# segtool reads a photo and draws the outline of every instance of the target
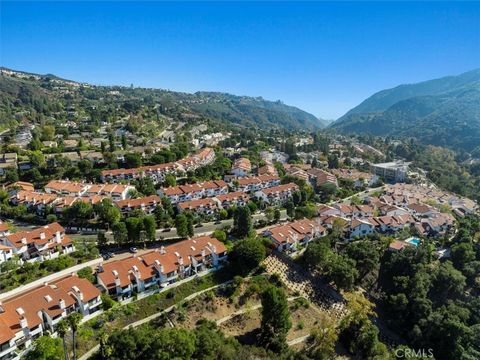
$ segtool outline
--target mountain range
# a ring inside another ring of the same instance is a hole
[[[480,146],[480,68],[455,76],[449,76],[414,84],[402,85],[376,93],[348,112],[328,127],[344,133],[368,133],[373,135],[416,138],[425,143],[470,151]]]
[[[61,87],[72,87],[75,100],[84,101],[103,99],[107,102],[135,101],[140,102],[147,101],[151,104],[168,104],[168,108],[176,108],[180,111],[228,122],[247,127],[272,128],[284,128],[290,130],[306,130],[311,131],[323,128],[327,125],[324,121],[307,112],[296,107],[287,105],[280,101],[272,101],[266,100],[261,97],[239,96],[218,92],[197,92],[192,94],[159,89],[139,88],[116,86],[94,86],[60,78],[51,74],[42,75],[1,68],[0,85],[0,126],[17,113],[32,108],[41,108],[53,101],[65,101],[65,95],[62,91]]]

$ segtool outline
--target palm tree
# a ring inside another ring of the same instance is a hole
[[[81,314],[77,312],[73,312],[67,317],[68,325],[69,323],[71,330],[72,328],[73,351],[73,360],[77,360],[76,347],[76,337],[79,324],[82,318]]]
[[[61,320],[57,325],[57,332],[58,334],[62,339],[64,350],[64,352],[65,360],[69,360],[68,350],[67,347],[65,335],[69,330],[69,325],[66,320]]]

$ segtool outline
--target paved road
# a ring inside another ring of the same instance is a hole
[[[196,236],[209,235],[213,233],[217,229],[221,230],[229,227],[233,227],[233,219],[227,219],[219,221],[204,223],[199,227],[194,227],[194,233]],[[156,229],[156,236],[157,240],[166,240],[177,239],[179,238],[177,232],[175,228],[168,228],[164,229]],[[252,217],[254,221],[267,220],[267,216],[263,213],[253,214]],[[113,243],[113,235],[111,231],[106,233],[106,235],[109,240],[109,243]],[[286,211],[282,209],[281,214],[281,220],[285,220],[287,218]]]

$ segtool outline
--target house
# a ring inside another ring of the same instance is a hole
[[[92,314],[100,310],[101,303],[101,294],[100,290],[86,279],[80,278],[75,274],[69,276],[54,282],[53,284],[67,293],[74,298],[76,305],[75,310],[85,316]]]
[[[322,204],[317,207],[317,214],[319,217],[326,216],[340,216],[341,214],[340,210],[338,208],[327,205]]]
[[[47,148],[53,148],[57,147],[57,142],[55,141],[42,141],[43,146]]]
[[[273,165],[269,164],[265,164],[267,165],[262,166],[257,169],[257,174],[260,175],[265,175],[278,176],[278,173],[276,169]]]
[[[407,215],[410,213],[405,209],[395,205],[390,205],[381,203],[383,204],[378,207],[378,209],[381,215],[392,216]]]
[[[13,249],[12,247],[0,244],[0,264],[12,258],[14,254],[13,253]]]
[[[205,198],[203,199],[199,199],[181,202],[177,204],[177,209],[181,212],[187,211],[191,211],[196,214],[201,214],[212,215],[217,212],[220,208],[219,201],[214,198]]]
[[[4,154],[0,154],[0,176],[3,176],[9,169],[13,169],[17,168],[17,154],[15,153],[2,153]]]
[[[10,197],[10,203],[16,206],[21,205],[25,205],[29,211],[34,210],[38,215],[43,215],[45,211],[47,206],[54,206],[58,200],[58,196],[55,194],[51,194],[39,192],[24,190],[20,190]]]
[[[0,304],[0,360],[16,360],[21,358],[24,351],[28,349],[36,339],[49,333],[55,334],[57,325],[60,320],[64,319],[72,312],[77,311],[85,315],[91,314],[98,310],[101,304],[100,291],[92,284],[88,280],[82,279],[75,275],[70,276],[35,288],[8,299]]]
[[[350,239],[353,239],[357,237],[361,237],[366,236],[373,233],[375,229],[375,226],[367,220],[361,219],[352,219],[349,225],[349,235]]]
[[[118,184],[105,184],[96,195],[102,195],[110,197],[113,201],[116,201],[128,199],[130,196],[129,194],[131,190],[135,190],[135,187],[130,185]],[[92,191],[90,193],[93,195]]]
[[[204,196],[209,197],[217,196],[218,195],[227,194],[229,189],[227,184],[225,181],[221,180],[210,180],[212,181],[207,181],[200,184],[204,191]]]
[[[107,198],[106,196],[96,195],[91,195],[93,196],[88,196],[78,197],[70,196],[58,197],[57,200],[54,205],[54,211],[59,214],[60,213],[66,208],[71,206],[75,204],[77,202],[81,202],[88,203],[92,205],[94,205],[102,201]]]
[[[399,216],[384,216],[369,218],[368,221],[369,222],[376,227],[374,228],[381,232],[388,233],[399,231],[414,224],[415,220],[409,215],[401,215]]]
[[[65,235],[65,229],[59,223],[55,222],[45,226],[40,227],[30,231],[22,231],[7,235],[3,239],[3,245],[12,247],[14,253],[19,255],[24,261],[42,261],[55,258],[62,254],[66,254],[74,252],[75,248],[71,239]]]
[[[21,181],[17,181],[5,187],[11,196],[12,192],[20,190],[24,190],[33,192],[34,190],[34,186],[32,183],[28,182]]]
[[[436,237],[444,235],[450,231],[453,228],[455,221],[454,217],[450,214],[445,213],[437,213],[436,215],[428,218],[422,218],[419,223],[424,230],[424,232],[420,234],[427,234]]]
[[[378,182],[378,176],[364,172],[359,171],[355,169],[332,169],[331,172],[339,179],[352,181],[355,187],[372,186]]]
[[[395,252],[400,251],[409,246],[412,246],[408,243],[403,241],[398,240],[394,240],[393,242],[389,244],[388,250],[392,252]]]
[[[338,187],[338,182],[336,176],[330,173],[320,169],[316,168],[312,168],[312,169],[307,170],[308,176],[309,174],[310,181],[315,188],[317,188],[317,189],[326,184],[330,184],[336,186],[334,187]]]
[[[293,193],[299,189],[298,185],[294,183],[287,183],[289,184],[284,184],[265,189],[255,192],[255,196],[261,199],[267,203],[271,205],[280,205],[286,203],[291,197]]]
[[[87,160],[88,160],[94,164],[103,164],[104,162],[104,157],[102,153],[101,152],[88,150],[89,151],[80,151],[80,155],[82,159]]]
[[[65,195],[78,197],[84,195],[88,189],[88,185],[84,183],[73,182],[66,180],[53,180],[45,185],[44,189],[46,193],[51,194]]]
[[[470,199],[466,198],[462,198],[460,199],[452,199],[450,202],[452,209],[458,216],[462,217],[466,215],[475,213],[478,208],[478,206],[476,202]]]
[[[284,252],[290,252],[298,250],[300,246],[304,246],[317,237],[322,237],[327,234],[327,230],[316,221],[304,219],[303,220],[299,220],[282,225],[275,226],[267,230],[263,234],[263,236],[270,238],[275,246],[277,251]]]
[[[244,177],[248,175],[251,172],[252,168],[250,160],[247,158],[240,158],[235,160],[232,166],[231,173],[232,174],[238,177]]]
[[[46,159],[50,162],[51,162],[53,166],[57,166],[59,163],[59,159],[57,158],[61,158],[69,160],[73,165],[77,165],[81,160],[81,159],[80,155],[76,152],[62,152],[64,153],[54,154],[50,154],[46,155]]]
[[[112,182],[116,183],[124,180],[129,181],[142,177],[143,172],[143,168],[138,168],[126,169],[123,168],[119,169],[115,169],[105,170],[101,171],[101,182]]]
[[[78,141],[74,139],[65,139],[63,142],[64,148],[68,150],[72,150],[78,147]]]
[[[134,199],[129,199],[116,201],[115,204],[120,210],[124,214],[128,213],[135,210],[140,210],[146,213],[151,214],[155,210],[157,206],[161,205],[161,198],[155,194],[150,196]]]
[[[47,194],[55,194],[73,197],[91,197],[97,195],[110,197],[114,201],[127,199],[129,196],[129,191],[135,189],[133,186],[120,184],[101,184],[81,183],[73,182],[66,180],[51,180],[44,188]]]
[[[213,197],[217,195],[224,194],[228,193],[228,185],[222,180],[213,180],[201,183],[181,185],[165,188],[158,190],[158,194],[163,197],[163,196],[169,198],[171,202],[175,204],[175,203],[197,199],[204,197]]]
[[[238,191],[247,192],[254,192],[263,189],[269,188],[280,184],[280,179],[278,176],[268,175],[262,175],[255,177],[247,177],[236,179],[230,184],[234,189],[235,187]]]
[[[10,230],[8,224],[0,221],[0,238],[1,238],[9,234],[10,234]]]
[[[309,174],[303,169],[299,166],[291,166],[287,168],[286,167],[286,172],[288,175],[296,177],[304,180],[307,181],[309,180]]]
[[[208,236],[203,236],[178,242],[147,253],[140,256],[134,256],[102,265],[97,272],[97,281],[100,287],[113,297],[126,298],[130,296],[135,292],[143,292],[154,286],[165,287],[177,281],[194,275],[209,268],[218,268],[226,258],[226,246],[216,239]]]
[[[425,204],[415,203],[408,205],[408,209],[410,213],[418,218],[423,218],[432,216],[434,212],[437,212],[432,207]]]
[[[221,205],[221,207],[226,209],[232,206],[244,206],[248,203],[249,199],[249,197],[246,193],[242,192],[233,192],[229,193],[216,196],[216,198]]]
[[[374,214],[374,210],[371,206],[365,205],[352,205],[352,217],[355,218],[361,218],[372,217]]]
[[[211,148],[206,147],[197,151],[193,156],[193,158],[195,162],[198,166],[205,166],[211,164],[215,159],[215,151]]]

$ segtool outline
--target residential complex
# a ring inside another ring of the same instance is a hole
[[[76,311],[85,316],[93,314],[100,309],[101,301],[100,297],[101,293],[99,289],[88,281],[75,275],[67,277],[42,285],[3,301],[0,304],[0,360],[16,360],[21,358],[24,351],[28,349],[37,338],[45,334],[56,332],[56,327],[59,321],[66,318],[71,313]]]
[[[163,246],[153,251],[146,253],[141,256],[136,256],[108,263],[100,267],[97,273],[97,281],[103,290],[113,297],[120,298],[130,297],[134,293],[142,292],[155,287],[164,288],[170,284],[197,274],[210,268],[218,268],[226,258],[226,246],[216,239],[208,236],[204,236],[182,241],[168,246]]]

